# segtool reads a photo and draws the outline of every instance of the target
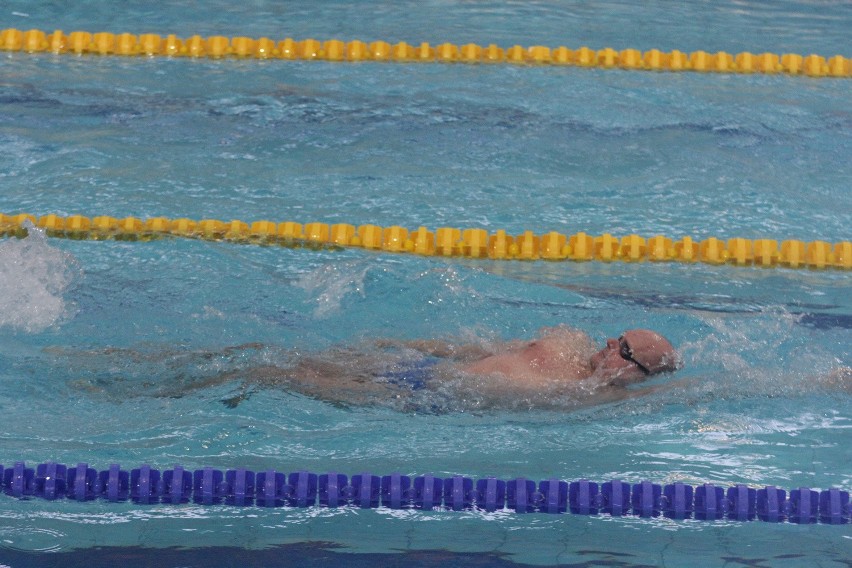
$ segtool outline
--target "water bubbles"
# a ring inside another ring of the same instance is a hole
[[[50,246],[43,232],[27,223],[28,237],[24,239],[10,239],[0,242],[0,327],[28,333],[39,333],[74,314],[74,306],[64,298],[64,294],[72,284],[80,279],[82,272],[76,260],[71,254]]]
[[[362,262],[344,262],[325,265],[302,276],[295,284],[309,294],[316,306],[313,313],[314,317],[319,318],[327,317],[340,311],[342,303],[346,297],[354,294],[364,297],[364,282],[371,264]]]

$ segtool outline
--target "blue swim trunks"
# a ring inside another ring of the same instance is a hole
[[[435,377],[435,368],[441,360],[440,358],[428,356],[418,360],[403,362],[400,365],[403,369],[383,373],[377,377],[385,380],[389,383],[397,386],[415,391],[424,389],[429,381]]]

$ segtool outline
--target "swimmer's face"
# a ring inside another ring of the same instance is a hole
[[[623,338],[615,339],[609,338],[606,343],[606,347],[595,354],[590,359],[590,365],[594,376],[617,381],[624,384],[644,380],[648,375],[642,367],[632,360],[622,356]]]
[[[679,360],[676,352],[670,342],[658,334],[649,330],[628,330],[617,339],[608,339],[605,348],[593,355],[589,362],[594,375],[611,380],[620,385],[643,380],[648,376],[663,372],[673,371],[677,369]]]

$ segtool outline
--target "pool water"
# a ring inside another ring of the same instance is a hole
[[[147,242],[58,240],[35,235],[0,241],[0,464],[86,461],[94,467],[202,467],[450,475],[701,483],[852,488],[851,387],[830,382],[831,371],[852,364],[852,309],[848,273],[665,263],[557,263],[428,258],[345,249],[265,247],[175,239]],[[849,153],[852,124],[848,81],[784,76],[650,73],[541,67],[74,57],[3,53],[0,64],[0,213],[177,217],[498,229],[646,235],[850,241]],[[166,565],[269,565],[294,555],[306,562],[489,565],[686,565],[699,553],[704,565],[833,566],[848,563],[852,542],[848,526],[810,525],[436,511],[273,509],[30,501],[0,498],[0,565],[137,565],[156,557]],[[57,9],[54,3],[8,2],[0,9],[0,27],[308,38],[605,47],[848,55],[852,8],[831,3],[765,2],[602,3],[546,2],[504,3],[204,3],[204,10],[178,3],[129,3],[120,11],[91,0]],[[679,346],[686,366],[678,375],[654,379],[655,393],[610,404],[532,409],[523,398],[484,408],[473,394],[438,393],[413,411],[391,399],[340,407],[277,388],[254,388],[240,404],[223,404],[243,392],[240,383],[210,381],[223,373],[288,362],[341,344],[367,349],[376,338],[438,338],[483,342],[532,337],[540,327],[562,324],[584,329],[598,343],[630,326],[657,329]]]

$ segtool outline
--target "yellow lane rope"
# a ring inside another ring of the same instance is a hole
[[[526,47],[518,45],[505,48],[492,44],[488,45],[443,43],[433,46],[427,43],[412,45],[402,42],[393,44],[383,41],[374,42],[306,39],[299,41],[289,38],[278,41],[265,37],[260,38],[215,36],[205,37],[197,35],[184,39],[174,35],[142,34],[76,31],[66,35],[60,29],[50,33],[35,29],[25,31],[11,28],[0,31],[0,51],[35,53],[43,52],[98,55],[187,57],[343,61],[369,61],[532,64],[645,70],[738,73],[781,73],[814,77],[834,77],[847,78],[852,76],[852,59],[838,55],[828,58],[818,55],[759,53],[693,52],[625,49],[619,50],[608,48],[597,50],[586,47],[572,49],[562,46],[553,48],[539,45]]]
[[[156,218],[142,219],[131,217],[120,219],[104,216],[90,218],[78,215],[64,217],[51,214],[39,217],[22,213],[11,216],[0,214],[0,236],[25,236],[27,222],[43,229],[51,236],[74,239],[148,240],[170,236],[220,241],[261,244],[356,247],[387,252],[434,256],[522,260],[625,261],[629,262],[658,261],[696,262],[748,266],[851,270],[852,266],[852,242],[844,241],[832,244],[824,241],[811,241],[731,238],[726,241],[711,237],[697,242],[688,236],[676,241],[660,235],[645,239],[637,235],[618,237],[607,234],[592,236],[582,232],[571,235],[553,232],[537,235],[530,231],[511,236],[503,229],[490,234],[483,229],[439,228],[433,232],[424,227],[411,231],[398,226],[336,224],[256,221],[249,224],[238,220],[229,221]]]

